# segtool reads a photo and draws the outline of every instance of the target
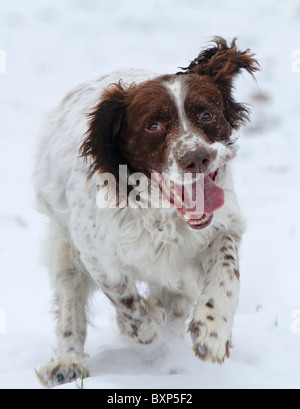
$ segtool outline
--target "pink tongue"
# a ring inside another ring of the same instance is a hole
[[[224,205],[224,193],[223,189],[219,188],[215,183],[209,176],[204,176],[204,199],[203,196],[203,179],[193,183],[193,196],[198,197],[196,201],[192,201],[191,192],[188,193],[188,189],[185,189],[185,193],[184,198],[185,205],[183,209],[182,209],[185,214],[186,212],[195,219],[198,219],[205,215],[210,215],[220,208]],[[196,195],[196,190],[198,192]]]
[[[205,176],[204,181],[204,213],[205,215],[209,215],[213,213],[224,205],[225,200],[224,195],[224,190],[217,186],[214,182],[209,176]]]

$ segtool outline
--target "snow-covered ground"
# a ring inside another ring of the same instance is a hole
[[[214,35],[221,35],[228,39],[238,36],[240,49],[250,48],[257,53],[263,69],[257,76],[257,84],[248,76],[238,79],[236,93],[238,99],[253,104],[253,121],[241,134],[239,155],[235,165],[235,180],[242,208],[248,219],[248,231],[244,238],[241,254],[242,291],[233,333],[234,348],[231,359],[222,366],[215,366],[198,361],[191,351],[189,339],[166,338],[148,348],[140,347],[118,334],[112,307],[100,293],[95,296],[91,306],[93,326],[89,330],[86,348],[92,377],[85,381],[86,388],[300,388],[300,383],[300,283],[300,97],[300,50],[300,19],[300,0],[228,0],[59,0],[0,0],[0,51],[0,88],[0,184],[0,388],[40,388],[33,369],[49,359],[55,346],[54,323],[50,310],[51,294],[46,271],[39,265],[38,250],[43,228],[43,219],[34,211],[31,181],[35,130],[43,112],[57,103],[68,90],[79,83],[121,67],[147,68],[163,73],[176,71],[178,66],[185,66]]]

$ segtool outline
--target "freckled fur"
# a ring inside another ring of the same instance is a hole
[[[229,84],[235,75],[234,64],[243,64],[248,71],[254,70],[252,57],[245,53],[241,56],[234,50],[220,43],[209,55],[215,61],[220,73],[204,60],[204,55],[181,76],[159,76],[142,70],[122,70],[82,85],[69,94],[60,105],[49,113],[42,124],[38,144],[34,181],[39,210],[49,217],[49,232],[45,245],[45,261],[49,269],[54,291],[54,308],[56,312],[58,345],[56,358],[43,366],[38,375],[41,382],[50,386],[66,382],[86,367],[84,348],[87,324],[86,307],[88,299],[94,289],[100,287],[117,310],[117,322],[121,332],[131,337],[138,343],[146,345],[152,342],[160,335],[167,321],[181,320],[183,324],[191,316],[188,328],[192,335],[194,353],[202,360],[221,363],[228,356],[235,309],[238,301],[239,287],[238,249],[245,226],[234,191],[229,161],[235,151],[225,140],[230,137],[229,128],[222,117],[222,104],[215,104],[221,119],[219,130],[199,130],[193,119],[193,106],[196,96],[188,93],[186,86],[191,81],[201,87],[196,75],[205,76],[207,85],[206,103],[231,100],[231,111],[226,113],[236,125],[244,119],[244,114],[238,115],[238,105],[234,105]],[[117,165],[127,162],[130,171],[151,167],[165,170],[178,169],[180,153],[201,146],[216,152],[213,166],[220,169],[216,182],[225,192],[225,205],[215,213],[212,224],[200,231],[191,230],[174,209],[163,211],[159,209],[99,209],[96,205],[97,173],[110,171],[117,176]],[[157,136],[146,145],[144,131],[137,117],[150,118],[153,107],[160,122],[170,117],[170,134]],[[148,283],[150,292],[147,300],[138,294],[136,280]],[[173,100],[166,88],[168,80],[175,98],[185,95],[186,99],[180,103]],[[183,86],[183,92],[175,93],[176,84]]]

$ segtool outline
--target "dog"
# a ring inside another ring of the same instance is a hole
[[[82,85],[66,96],[60,105],[48,113],[41,127],[37,149],[34,182],[39,210],[49,218],[49,232],[45,242],[46,258],[54,290],[54,307],[57,319],[58,355],[38,371],[39,380],[50,387],[74,380],[85,370],[84,376],[89,376],[84,353],[87,326],[86,307],[90,295],[95,288],[100,288],[116,309],[117,321],[120,331],[140,344],[148,345],[158,337],[167,324],[184,323],[190,332],[195,355],[203,361],[222,363],[230,354],[232,326],[239,296],[240,278],[238,252],[245,225],[233,186],[231,163],[237,152],[237,131],[250,117],[246,106],[235,101],[233,94],[233,80],[244,70],[253,76],[260,67],[252,52],[237,50],[236,38],[229,44],[222,37],[216,37],[189,66],[174,74],[161,75],[141,70],[121,70]],[[118,189],[124,181],[124,174],[129,177],[135,174],[143,174],[150,185],[138,191],[131,185],[120,193]],[[146,207],[142,192],[148,192],[151,184],[159,188],[151,207]],[[116,206],[101,207],[105,197],[100,192],[110,193],[115,188]],[[137,288],[137,281],[148,285],[148,296],[142,296]],[[110,175],[116,182],[111,184],[101,182],[101,175]],[[131,206],[128,197],[135,196],[135,206]],[[192,197],[198,189],[201,193],[193,202]],[[179,179],[191,174],[188,182]],[[160,205],[167,202],[169,207]]]

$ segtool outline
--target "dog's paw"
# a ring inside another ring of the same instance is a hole
[[[156,298],[151,297],[146,300],[141,299],[140,305],[134,311],[118,311],[117,320],[119,327],[122,333],[129,336],[138,343],[144,345],[150,344],[159,336],[166,321],[167,316],[165,310]]]
[[[150,312],[153,322],[154,320],[159,327],[160,328],[162,328],[166,322],[167,318],[166,310],[165,309],[162,304],[158,298],[152,295],[146,299],[146,303]]]
[[[201,360],[214,363],[223,363],[226,357],[229,358],[231,345],[231,326],[229,326],[224,317],[220,317],[215,314],[210,314],[200,320],[193,319],[190,324],[188,329],[191,335],[193,343],[193,349],[196,356]]]
[[[64,357],[54,360],[52,360],[41,367],[39,371],[36,370],[36,374],[40,383],[44,386],[49,388],[61,385],[67,383],[76,381],[78,378],[82,378],[82,374],[84,378],[89,376],[88,370],[84,361],[79,359],[73,354],[69,354]]]

